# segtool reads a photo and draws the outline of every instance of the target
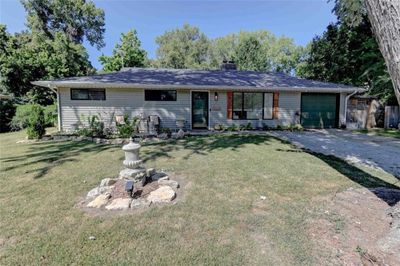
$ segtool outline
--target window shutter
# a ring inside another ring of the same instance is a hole
[[[273,95],[273,119],[279,119],[279,92],[274,92]]]
[[[232,119],[233,117],[233,93],[232,91],[228,91],[227,94],[227,119]]]

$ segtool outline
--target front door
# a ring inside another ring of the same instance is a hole
[[[192,93],[192,128],[195,129],[207,129],[208,127],[208,97],[208,92],[204,92],[194,91]]]

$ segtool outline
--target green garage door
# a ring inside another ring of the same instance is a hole
[[[332,128],[337,127],[338,115],[338,107],[337,100],[338,98],[336,94],[327,94],[307,93],[303,93],[301,101],[301,123],[303,127],[308,128]]]

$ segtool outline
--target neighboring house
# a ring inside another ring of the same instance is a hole
[[[244,124],[251,123],[253,127],[260,127],[264,124],[273,127],[279,125],[301,124],[305,127],[312,128],[323,128],[339,127],[346,123],[346,103],[349,95],[356,92],[361,92],[365,89],[336,84],[320,82],[293,77],[282,73],[228,70],[191,70],[140,68],[125,68],[118,72],[81,77],[77,77],[46,81],[34,81],[34,85],[47,87],[57,92],[59,111],[59,131],[72,131],[86,121],[85,117],[92,115],[99,115],[107,126],[115,126],[115,117],[126,114],[131,116],[146,115],[158,115],[161,120],[161,127],[175,128],[177,119],[184,119],[186,130],[203,129],[210,129],[217,125]]]

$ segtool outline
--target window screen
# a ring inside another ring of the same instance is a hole
[[[263,105],[263,93],[248,93],[234,92],[233,95],[233,119],[239,119],[243,120],[247,119],[249,120],[262,119]]]
[[[177,97],[177,91],[175,90],[145,90],[145,101],[176,101]]]
[[[71,89],[71,100],[105,100],[106,98],[105,93],[105,89]]]

